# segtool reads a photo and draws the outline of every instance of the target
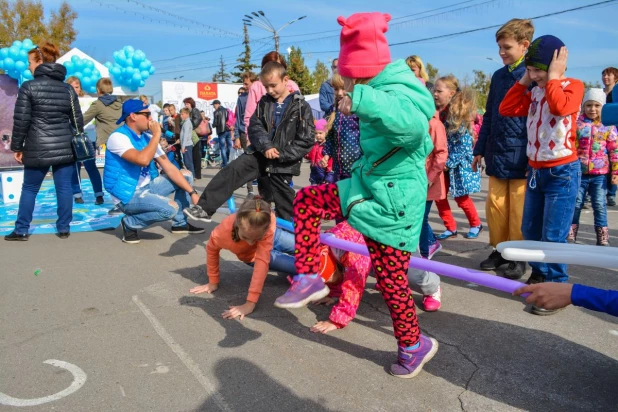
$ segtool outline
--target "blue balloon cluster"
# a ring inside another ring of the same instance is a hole
[[[140,50],[136,50],[131,46],[125,46],[124,48],[113,53],[114,63],[109,62],[105,63],[115,84],[129,88],[132,91],[136,91],[140,87],[144,87],[146,81],[151,75],[155,73],[155,68],[147,58],[144,52]]]
[[[96,93],[96,82],[102,77],[98,69],[96,69],[94,62],[89,59],[82,59],[81,57],[74,55],[70,59],[72,60],[62,63],[67,70],[67,77],[74,76],[80,80],[82,89],[87,93],[93,94]]]
[[[29,38],[22,41],[14,41],[10,47],[0,49],[0,69],[4,70],[10,77],[19,80],[29,80],[33,79],[32,74],[28,68],[28,52],[35,46]]]

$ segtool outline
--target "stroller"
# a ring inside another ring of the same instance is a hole
[[[202,164],[202,168],[213,167],[218,167],[221,163],[221,158],[219,146],[219,139],[215,137],[210,140],[207,147],[206,152],[206,156],[204,160],[203,158]]]

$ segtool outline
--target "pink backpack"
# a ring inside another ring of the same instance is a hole
[[[230,129],[234,127],[236,122],[236,117],[235,113],[228,108],[226,108],[227,112],[227,115],[226,126]]]

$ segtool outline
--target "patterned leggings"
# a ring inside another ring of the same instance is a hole
[[[411,291],[408,285],[407,271],[411,254],[379,243],[365,236],[365,241],[369,251],[377,281],[377,287],[388,307],[393,321],[394,334],[400,346],[408,347],[416,344],[421,336]],[[298,192],[294,201],[295,251],[295,266],[298,274],[313,274],[318,272],[319,262],[318,256],[320,243],[319,238],[320,234],[321,220],[343,219],[341,204],[338,194],[338,188],[336,184],[324,184],[322,185],[305,187]]]

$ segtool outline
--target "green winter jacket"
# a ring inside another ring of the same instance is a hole
[[[390,64],[366,85],[357,84],[350,96],[352,100],[352,112],[360,119],[360,140],[363,156],[352,165],[351,178],[337,182],[343,213],[350,225],[366,236],[378,242],[404,251],[413,252],[417,249],[427,194],[427,181],[425,167],[426,157],[434,149],[428,130],[428,123],[436,111],[435,104],[429,91],[414,75],[403,59]]]

